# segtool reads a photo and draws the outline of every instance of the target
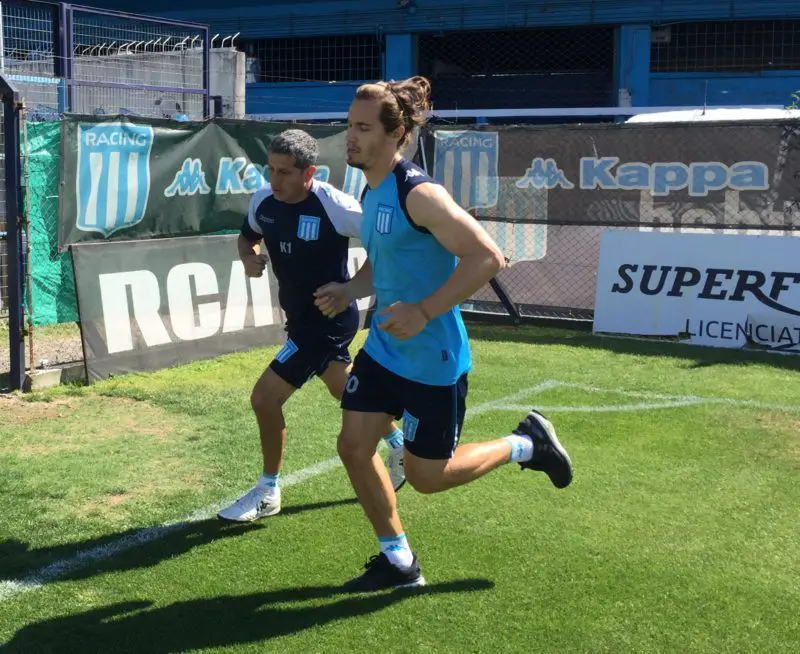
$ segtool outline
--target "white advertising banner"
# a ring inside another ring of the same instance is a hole
[[[616,231],[607,231],[602,234],[593,327],[595,332],[681,337],[693,344],[730,348],[752,346],[782,351],[800,352],[800,239],[784,236],[764,236]]]
[[[94,380],[135,371],[153,370],[257,347],[282,344],[286,340],[285,317],[278,301],[278,284],[269,265],[261,278],[247,278],[236,250],[237,234],[85,243],[71,245],[88,380]],[[348,265],[351,276],[366,261],[366,251],[359,244],[350,247]],[[363,325],[372,299],[366,298],[358,302]]]

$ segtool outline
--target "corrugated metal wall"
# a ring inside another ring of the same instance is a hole
[[[397,0],[377,0],[295,1],[233,0],[222,7],[218,0],[194,0],[188,9],[184,3],[171,4],[162,0],[89,0],[86,4],[141,13],[161,14],[210,24],[213,31],[225,34],[240,32],[246,37],[405,32],[426,32],[443,30],[629,23],[660,23],[694,20],[765,18],[782,18],[800,15],[800,3],[796,0],[511,0],[505,2],[472,0],[413,0],[414,10],[399,8]]]

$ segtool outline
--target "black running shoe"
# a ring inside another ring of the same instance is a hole
[[[390,563],[384,553],[372,557],[365,565],[365,572],[359,576],[345,583],[341,589],[345,592],[355,593],[375,591],[394,588],[406,588],[424,586],[425,580],[422,574],[415,554],[411,565],[407,568],[403,569]]]
[[[519,435],[528,435],[533,441],[533,458],[529,461],[520,463],[521,468],[542,471],[546,473],[555,487],[560,488],[565,488],[571,483],[573,476],[573,470],[570,458],[558,439],[552,423],[536,410],[532,410],[512,433]]]

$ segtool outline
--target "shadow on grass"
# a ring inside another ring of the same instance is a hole
[[[227,524],[214,518],[208,520],[129,530],[79,542],[33,549],[26,543],[13,539],[0,542],[0,580],[7,580],[13,576],[16,581],[27,580],[38,584],[65,579],[83,579],[106,573],[151,567],[167,559],[182,555],[197,547],[219,540],[238,536],[264,528],[266,521],[248,524]],[[355,498],[284,507],[281,514],[268,520],[278,520],[285,516],[357,503]]]
[[[367,595],[342,595],[338,586],[289,588],[237,596],[224,596],[180,602],[157,608],[149,601],[124,602],[74,615],[66,615],[31,624],[19,630],[3,651],[29,654],[36,652],[91,652],[95,653],[142,652],[161,654],[256,643],[321,627],[340,620],[373,614],[397,603],[419,597],[483,591],[493,588],[493,582],[482,579],[464,579],[412,589],[402,589]],[[295,606],[303,602],[319,602],[325,600],[335,600],[321,605]],[[368,641],[361,641],[360,646],[369,647]]]
[[[10,372],[0,372],[0,394],[7,393],[11,393],[11,377]]]

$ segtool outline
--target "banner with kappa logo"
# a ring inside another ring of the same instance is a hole
[[[480,126],[464,130],[430,128],[425,153],[432,162],[432,176],[444,185],[460,205],[483,220],[542,223],[559,225],[783,228],[800,226],[800,121],[757,121],[748,123],[660,124],[532,126]]]
[[[800,122],[791,120],[757,121],[721,123],[703,123],[476,126],[468,128],[432,127],[428,129],[424,151],[430,173],[452,194],[456,201],[478,219],[509,259],[511,268],[500,275],[511,302],[533,315],[589,318],[594,307],[600,236],[605,227],[674,231],[701,228],[720,230],[732,228],[783,233],[800,230]],[[493,293],[483,290],[472,299],[479,304],[497,302]]]
[[[62,120],[61,143],[61,177],[59,211],[59,247],[81,242],[208,234],[228,230],[238,230],[247,212],[250,196],[268,183],[267,150],[272,138],[291,125],[251,121],[216,120],[204,123],[121,117],[70,116]],[[315,177],[358,197],[366,184],[364,173],[345,165],[345,126],[297,125],[319,140],[320,156]]]
[[[800,122],[784,120],[725,123],[534,126],[477,126],[466,129],[429,127],[422,131],[421,161],[428,172],[448,189],[459,204],[476,216],[508,257],[513,269],[500,274],[512,302],[540,315],[592,316],[601,233],[607,226],[674,231],[701,228],[787,232],[800,230]],[[271,138],[289,125],[243,121],[215,121],[201,124],[139,119],[71,117],[62,126],[62,159],[59,246],[82,241],[202,234],[238,229],[252,193],[267,183],[266,150]],[[320,177],[358,197],[366,182],[363,173],[344,165],[345,125],[301,126],[321,141]],[[493,293],[484,289],[472,299],[496,303]]]
[[[783,352],[800,352],[800,239],[780,237],[714,234],[682,234],[606,231],[602,237],[593,330],[600,332],[680,337],[690,343],[719,347],[755,346]]]

